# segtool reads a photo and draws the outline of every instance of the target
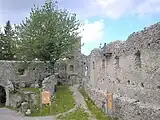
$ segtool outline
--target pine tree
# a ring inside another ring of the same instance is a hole
[[[12,50],[14,42],[13,37],[14,39],[14,33],[12,29],[10,21],[7,21],[5,26],[4,27],[4,33],[1,33],[1,42],[2,40],[1,45],[1,55],[0,59],[7,60],[13,60],[14,59],[14,55]]]

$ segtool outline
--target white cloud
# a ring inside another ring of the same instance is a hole
[[[98,41],[102,39],[104,34],[104,25],[103,20],[98,20],[100,21],[96,21],[92,23],[90,23],[87,21],[86,21],[84,26],[81,28],[84,29],[81,34],[82,36],[82,43],[89,43],[94,41]]]
[[[137,14],[141,16],[142,15],[147,14],[160,13],[160,1],[158,0],[140,0],[142,1],[136,0],[124,0],[123,2],[120,0],[96,0],[96,2],[93,2],[90,0],[90,5],[93,5],[89,7],[90,9],[89,11],[92,11],[92,13],[96,13],[94,15],[102,15],[102,14],[111,18],[112,18],[116,19],[121,17],[126,14]],[[101,42],[102,43],[103,43],[104,33],[104,25],[103,20],[98,20],[100,21],[97,21],[90,23],[88,21],[84,22],[86,23],[83,27],[84,31],[82,33],[82,43],[86,43],[85,44],[82,48],[82,53],[88,55],[90,51],[94,48],[99,46]],[[133,26],[131,23],[130,28],[134,27]],[[98,13],[97,11],[100,11],[99,14]],[[85,8],[86,12],[88,12],[87,11]],[[99,9],[96,9],[97,8]],[[97,12],[94,12],[95,11]]]
[[[119,18],[126,14],[136,14],[140,15],[149,14],[159,13],[160,15],[160,0],[123,0],[123,3],[122,0],[96,0],[97,2],[97,4],[99,4],[103,10],[104,11],[104,15],[105,15],[111,18]]]
[[[82,39],[81,40],[83,44],[84,42],[84,46],[82,48],[82,53],[87,54],[93,49],[91,48],[97,47],[101,44],[99,43],[102,43],[104,36],[104,25],[103,20],[98,20],[100,21],[95,21],[91,23],[90,24],[87,20],[85,23],[85,25],[80,29],[84,29],[81,34],[82,35]]]
[[[143,15],[153,13],[160,13],[160,0],[149,0],[145,1],[142,5],[141,3],[137,8],[137,11],[136,12],[141,15]]]
[[[107,17],[115,18],[115,19],[120,17],[126,13],[127,13],[127,11],[132,9],[133,1],[134,0],[124,0],[123,2],[120,0],[97,0],[97,5],[98,3],[101,7],[103,11],[104,15],[109,16]]]
[[[160,15],[160,0],[122,0],[124,1],[120,0],[85,0],[88,1],[83,8],[84,9],[76,9],[76,11],[75,12],[79,14],[81,16],[86,17],[84,18],[95,16],[106,16],[110,18],[117,19],[127,14],[127,15],[134,14],[142,15],[146,14],[150,14],[159,13]],[[76,5],[79,6],[81,5]]]

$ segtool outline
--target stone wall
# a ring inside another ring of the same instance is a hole
[[[27,84],[32,85],[30,84],[34,83],[39,80],[43,80],[43,79],[51,74],[51,69],[49,68],[49,64],[41,62],[30,62],[14,61],[0,61],[0,84],[4,85],[2,86],[7,86],[7,82],[10,81],[13,83],[17,83],[21,84],[23,83],[27,85]]]
[[[107,45],[105,44],[102,49],[94,49],[88,57],[89,61],[88,78],[87,76],[88,81],[85,85],[85,87],[91,97],[96,103],[99,106],[101,106],[101,101],[104,97],[103,92],[108,91],[114,93],[115,98],[114,100],[116,109],[113,111],[123,120],[156,120],[160,119],[160,111],[157,109],[160,109],[160,61],[160,23],[157,23],[147,28],[145,28],[142,31],[131,34],[126,41],[116,41],[111,43]],[[138,102],[133,103],[137,100]],[[119,109],[117,108],[119,105]],[[139,111],[140,113],[136,112]]]
[[[10,92],[14,90],[15,87],[19,88],[19,87],[23,88],[24,87],[40,87],[40,82],[41,84],[43,80],[51,75],[52,75],[52,68],[48,62],[46,63],[38,61],[26,61],[28,62],[20,61],[6,61],[0,60],[0,85],[4,87],[6,92],[6,96],[7,100],[6,101],[6,105],[8,106],[10,102]],[[55,74],[55,80],[64,82],[66,84],[78,84],[81,80],[81,73],[82,69],[80,63],[81,63],[80,59],[80,54],[78,51],[77,55],[75,52],[74,57],[74,59],[69,59],[67,63],[67,71],[66,69],[67,79],[64,75],[64,78],[62,79]],[[73,67],[73,71],[71,71],[70,72],[69,67],[72,63]],[[57,69],[60,69],[58,68],[54,71],[59,72]],[[63,70],[62,74],[65,73],[63,69],[62,72]],[[60,65],[56,66],[59,67],[59,66]]]
[[[12,99],[10,92],[12,92],[13,91],[15,86],[20,87],[39,87],[38,82],[38,80],[43,80],[43,79],[51,74],[51,71],[49,67],[49,64],[45,64],[41,62],[31,62],[13,61],[0,61],[0,85],[4,87],[6,92],[6,106],[9,106],[12,100],[11,97]]]
[[[63,60],[60,60],[57,65],[62,67],[58,67],[57,71],[55,72],[59,75],[61,83],[68,84],[79,84],[81,82],[81,78],[83,78],[84,74],[85,64],[86,56],[82,54],[81,53],[81,41],[79,40],[75,47],[76,48],[73,48],[71,53],[67,56],[69,57]]]

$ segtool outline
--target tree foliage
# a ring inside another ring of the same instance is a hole
[[[0,59],[3,60],[12,60],[14,59],[15,51],[14,53],[15,45],[15,33],[11,26],[11,25],[10,21],[7,21],[5,26],[4,27],[4,31],[0,33]]]
[[[29,18],[26,18],[26,20],[22,22],[18,28],[18,38],[19,36],[18,43],[18,51],[19,51],[17,55],[22,59],[29,60],[33,60],[37,58],[42,61],[50,61],[50,63],[54,66],[55,62],[61,58],[64,58],[68,56],[68,55],[75,46],[80,39],[78,30],[81,25],[80,21],[77,20],[75,14],[72,14],[65,10],[58,9],[58,8],[55,1],[49,0],[51,1],[46,1],[44,5],[40,7],[38,7],[34,6],[31,10]]]

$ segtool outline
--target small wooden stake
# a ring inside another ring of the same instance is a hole
[[[50,102],[50,114],[52,114],[52,102]]]

